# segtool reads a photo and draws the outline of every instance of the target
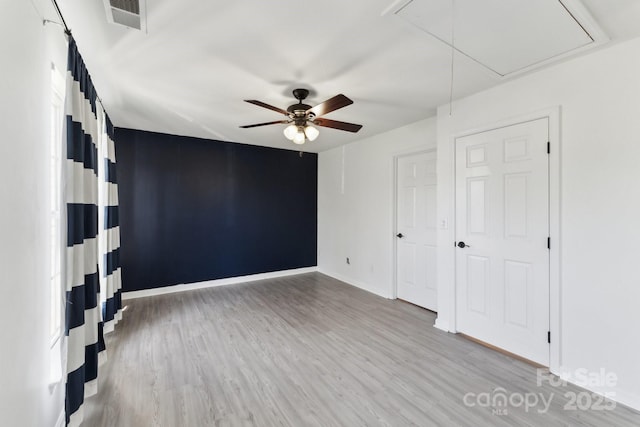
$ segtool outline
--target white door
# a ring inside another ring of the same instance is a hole
[[[436,254],[436,152],[427,152],[398,158],[397,165],[396,211],[397,269],[397,297],[433,311],[437,310],[436,268],[437,263]]]
[[[549,252],[548,247],[549,225],[548,162],[547,146],[548,136],[548,122],[546,118],[458,138],[456,143],[456,306],[458,331],[543,365],[549,366]]]

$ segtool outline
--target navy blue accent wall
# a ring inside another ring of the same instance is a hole
[[[297,151],[277,149],[117,128],[115,134],[119,188],[119,216],[121,239],[120,260],[122,267],[123,290],[129,291],[312,266],[317,265],[317,154],[305,153],[301,158]]]

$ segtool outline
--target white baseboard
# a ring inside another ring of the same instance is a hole
[[[435,322],[433,326],[438,329],[446,332],[450,332],[448,322],[447,322],[443,320],[439,317],[437,317]]]
[[[608,388],[603,390],[596,387],[591,387],[581,384],[576,383],[571,377],[566,375],[561,372],[552,372],[566,382],[599,395],[602,395],[617,403],[624,405],[635,410],[640,411],[640,397],[636,394],[621,390],[617,387]]]
[[[629,393],[624,391],[616,390],[616,396],[613,400],[618,402],[635,410],[640,411],[640,397],[636,394]]]
[[[122,300],[128,300],[146,297],[187,291],[215,287],[249,282],[267,279],[283,277],[301,274],[314,272],[318,271],[317,267],[312,267],[302,268],[242,276],[193,283],[176,285],[137,291],[124,292],[122,295]]]
[[[361,289],[387,299],[391,299],[388,293],[372,287],[364,283],[354,280],[333,272],[330,272],[322,268],[318,268],[317,271],[323,274],[345,283]]]

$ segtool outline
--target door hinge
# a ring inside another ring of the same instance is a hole
[[[550,142],[547,142],[547,153],[550,154],[550,148],[551,150]]]
[[[548,237],[547,242],[547,246],[549,250],[550,248],[550,237]]]
[[[547,338],[548,343],[551,343],[551,335],[550,331],[548,331]]]

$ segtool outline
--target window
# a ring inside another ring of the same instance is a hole
[[[63,310],[64,298],[63,300],[62,263],[63,246],[62,221],[62,135],[64,107],[64,79],[56,67],[52,65],[51,76],[52,84],[50,138],[49,144],[50,148],[49,164],[50,206],[49,219],[50,227],[50,343],[52,350],[56,348],[56,353],[59,353],[59,342],[63,332],[62,328]],[[59,374],[52,369],[53,378]],[[56,355],[58,360],[60,355]]]

